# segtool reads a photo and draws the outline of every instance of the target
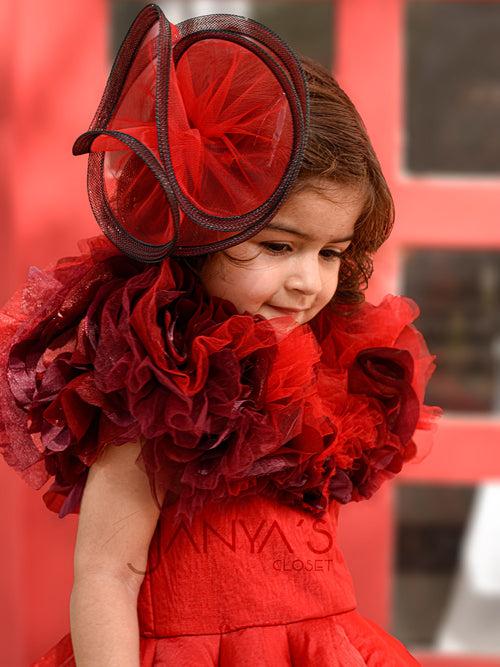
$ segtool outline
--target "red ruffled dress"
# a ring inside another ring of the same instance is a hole
[[[102,236],[87,241],[79,257],[65,258],[46,272],[33,269],[25,286],[0,310],[0,443],[5,459],[36,489],[53,478],[42,499],[61,516],[78,512],[88,470],[105,446],[139,440],[143,446],[137,462],[148,473],[153,493],[161,486],[168,490],[149,550],[148,566],[138,600],[141,665],[199,665],[233,667],[248,665],[382,666],[419,664],[401,643],[357,612],[351,577],[335,540],[339,505],[368,498],[418,452],[412,437],[416,429],[432,429],[442,410],[422,404],[426,385],[434,369],[434,359],[412,322],[419,309],[409,298],[387,295],[380,305],[343,306],[334,311],[325,309],[308,325],[291,328],[288,318],[266,319],[238,314],[230,302],[208,297],[190,270],[174,258],[148,268],[121,254]],[[74,665],[69,632],[35,665]]]

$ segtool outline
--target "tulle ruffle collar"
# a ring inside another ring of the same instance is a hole
[[[62,515],[78,512],[88,470],[105,446],[141,442],[141,453],[137,462],[148,475],[154,494],[163,489],[166,503],[178,502],[177,514],[189,517],[208,500],[220,500],[239,494],[263,493],[320,516],[332,501],[343,503],[368,498],[416,455],[415,430],[431,430],[442,410],[424,404],[425,388],[436,366],[421,334],[412,323],[419,315],[418,305],[404,296],[387,295],[377,307],[369,303],[324,308],[310,323],[291,328],[289,318],[270,319],[238,313],[229,301],[208,297],[194,273],[174,257],[147,267],[119,253],[103,236],[80,242],[81,256],[62,259],[46,271],[31,268],[27,282],[0,311],[0,444],[5,459],[37,490],[51,478],[52,482],[43,497],[48,508]]]

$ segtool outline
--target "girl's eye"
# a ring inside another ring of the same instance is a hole
[[[276,255],[280,255],[284,254],[292,249],[290,245],[285,243],[267,242],[263,242],[262,245],[264,247],[271,253]],[[328,261],[332,261],[339,258],[342,258],[344,252],[331,249],[324,249],[322,252],[324,258]]]
[[[288,244],[284,243],[263,242],[262,245],[264,247],[272,253],[275,254],[284,254],[287,250],[291,250],[291,248]]]
[[[340,251],[336,251],[331,249],[326,249],[322,252],[327,253],[324,255],[327,260],[333,260],[338,258],[341,259],[344,253]]]

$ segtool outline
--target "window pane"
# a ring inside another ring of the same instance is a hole
[[[392,632],[410,648],[462,654],[472,653],[500,656],[500,526],[496,518],[500,504],[500,484],[490,483],[477,486],[397,485],[397,511],[396,570]]]
[[[445,410],[471,412],[500,413],[500,252],[483,250],[413,249],[405,253],[403,264],[403,283],[401,291],[416,301],[420,307],[421,314],[416,323],[426,338],[431,352],[437,355],[437,369],[429,384],[426,398],[428,403],[442,406]]]
[[[333,27],[334,0],[169,0],[159,4],[168,19],[175,23],[197,15],[216,13],[231,13],[249,17],[259,21],[275,31],[296,51],[317,60],[331,70],[333,49],[332,45]],[[113,35],[112,54],[116,52],[131,22],[141,8],[150,3],[137,0],[113,0],[112,5]]]
[[[321,63],[331,71],[332,67],[333,53],[332,39],[333,35],[333,16],[334,4],[333,0],[301,0],[286,0],[276,1],[260,0],[251,2],[251,12],[249,16],[263,23],[275,31],[295,50],[316,60]]]
[[[437,2],[410,0],[406,6],[406,125],[407,143],[405,160],[408,171],[417,172],[500,173],[500,2]]]

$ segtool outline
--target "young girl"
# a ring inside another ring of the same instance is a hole
[[[53,477],[42,498],[52,512],[80,514],[75,552],[70,631],[36,664],[86,667],[155,665],[236,667],[246,665],[381,666],[418,664],[401,643],[357,612],[352,580],[335,541],[339,505],[367,498],[415,456],[414,430],[432,428],[441,409],[423,405],[425,387],[434,369],[434,359],[413,323],[420,311],[412,300],[388,294],[377,307],[366,302],[362,293],[372,272],[372,255],[389,236],[394,216],[392,199],[359,115],[328,72],[309,59],[299,59],[272,31],[248,19],[229,15],[204,16],[172,26],[154,4],[140,12],[124,40],[91,128],[75,142],[74,154],[89,153],[89,195],[94,214],[105,234],[80,243],[80,256],[61,259],[46,272],[31,268],[27,284],[12,297],[1,313],[0,443],[6,460],[36,489]]]

